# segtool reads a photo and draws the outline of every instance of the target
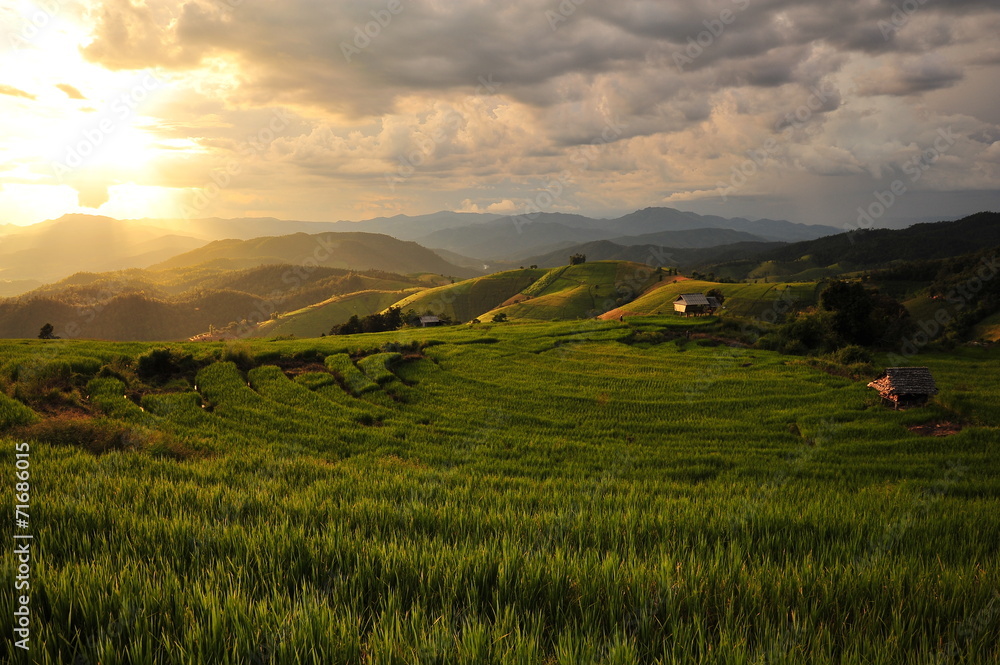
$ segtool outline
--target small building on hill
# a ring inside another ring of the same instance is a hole
[[[426,327],[439,326],[443,324],[440,318],[436,316],[432,316],[428,315],[419,317],[419,320],[421,327]]]
[[[884,373],[867,385],[878,391],[885,405],[890,405],[895,409],[924,406],[930,398],[939,393],[930,370],[926,367],[891,367],[886,369]]]
[[[674,302],[674,310],[676,314],[689,315],[699,315],[712,314],[719,306],[718,301],[714,298],[708,298],[703,294],[700,293],[696,294],[682,294],[677,297]]]

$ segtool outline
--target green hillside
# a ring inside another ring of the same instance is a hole
[[[762,317],[780,302],[790,303],[787,308],[779,304],[781,311],[804,308],[816,304],[817,296],[817,283],[749,283],[727,284],[696,280],[682,280],[655,284],[637,299],[611,311],[601,317],[607,319],[630,315],[673,314],[673,300],[683,293],[705,293],[712,289],[718,289],[725,297],[723,313],[732,316]]]
[[[425,280],[377,270],[358,272],[335,268],[273,265],[237,270],[200,266],[158,270],[130,270],[107,273],[80,273],[13,299],[0,300],[0,338],[34,338],[44,323],[54,324],[58,336],[118,340],[180,340],[235,324],[240,335],[255,331],[257,322],[267,321],[277,314],[294,311],[352,293],[378,291],[395,293],[390,297],[356,300],[351,307],[373,307],[356,313],[367,314],[379,310],[407,289],[424,287]],[[315,336],[328,330],[331,324],[317,327],[310,322],[278,334],[304,334]],[[335,323],[342,308],[334,307],[329,313]]]
[[[745,272],[739,277],[778,277],[786,281],[807,281],[853,271],[885,268],[903,261],[924,261],[952,257],[977,252],[984,248],[1000,245],[1000,212],[983,212],[952,222],[925,223],[898,230],[884,229],[861,229],[808,241],[794,243],[760,252],[753,263],[745,264]]]
[[[337,296],[301,309],[282,314],[276,319],[262,323],[250,336],[257,337],[284,336],[309,337],[317,337],[328,332],[332,326],[344,323],[353,315],[361,317],[383,310],[397,301],[404,291],[360,291],[341,296]]]
[[[530,286],[522,291],[516,302],[497,307],[479,316],[485,321],[500,313],[505,314],[509,320],[556,320],[591,318],[630,300],[657,281],[657,277],[649,266],[632,262],[616,261],[596,261],[572,266],[565,266],[547,271]]]
[[[0,456],[9,472],[11,533],[31,535],[31,663],[434,663],[655,665],[666,663],[771,663],[835,665],[1000,662],[997,572],[1000,568],[1000,357],[982,347],[921,354],[916,361],[931,368],[940,391],[928,407],[896,412],[882,407],[866,381],[827,373],[799,359],[757,349],[730,348],[711,339],[635,343],[628,320],[476,326],[301,340],[163,344],[0,341]],[[30,519],[13,524],[14,464],[30,472]],[[20,563],[11,540],[0,555],[9,580]],[[0,614],[15,617],[16,594],[3,593]],[[951,434],[932,438],[917,433],[942,423]]]
[[[973,328],[973,338],[992,342],[1000,342],[1000,313],[996,313],[984,319],[977,325]]]
[[[466,322],[478,317],[485,312],[494,309],[530,286],[548,271],[541,269],[521,269],[505,271],[467,280],[454,284],[428,289],[405,298],[394,304],[404,311],[411,309],[420,314],[430,311],[436,314],[444,314],[455,321]]]

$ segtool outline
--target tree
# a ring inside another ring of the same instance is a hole
[[[42,326],[38,336],[39,339],[58,339],[54,334],[54,327],[51,323],[47,323]]]
[[[820,295],[820,304],[822,309],[832,313],[831,326],[832,331],[847,344],[866,346],[877,343],[886,344],[894,343],[907,333],[911,325],[908,312],[899,302],[873,289],[868,289],[860,282],[847,282],[835,279]]]
[[[586,259],[585,254],[578,253],[570,256],[570,265],[577,265],[585,263]]]
[[[507,321],[507,317],[506,313],[500,312],[501,313],[494,314],[492,318],[492,323],[501,323]]]
[[[714,297],[718,301],[720,305],[724,303],[725,297],[721,290],[717,288],[713,288],[706,293],[706,297]]]
[[[872,318],[873,304],[870,292],[859,282],[850,282],[835,280],[820,295],[820,304],[823,310],[833,312],[832,331],[849,344],[869,345],[876,339]]]
[[[333,326],[330,331],[330,335],[342,335],[355,334],[363,332],[361,322],[358,316],[355,314],[350,317],[348,321],[342,324]]]

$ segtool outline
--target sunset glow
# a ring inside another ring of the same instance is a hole
[[[6,41],[0,54],[1,215],[5,223],[28,224],[69,212],[169,217],[270,215],[286,218],[332,220],[440,210],[519,212],[545,202],[547,210],[602,215],[653,205],[670,205],[703,213],[774,217],[841,225],[932,144],[938,129],[951,128],[959,138],[913,185],[892,216],[963,214],[988,207],[1000,198],[1000,112],[990,98],[1000,67],[994,38],[1000,28],[1000,12],[984,3],[925,5],[901,15],[890,2],[857,1],[853,15],[825,6],[790,5],[782,11],[736,0],[632,6],[573,5],[573,12],[541,2],[518,2],[501,12],[485,4],[459,12],[428,3],[401,4],[395,14],[374,3],[230,3],[195,0],[19,3],[0,14]]]

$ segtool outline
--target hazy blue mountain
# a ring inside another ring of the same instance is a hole
[[[762,242],[766,240],[762,237],[749,233],[726,228],[701,228],[657,232],[632,236],[623,236],[611,239],[616,243],[622,245],[633,245],[646,244],[677,248],[696,248],[720,246],[743,242]]]
[[[785,243],[773,242],[744,242],[708,247],[668,247],[658,244],[623,245],[616,242],[602,240],[580,244],[524,259],[524,265],[537,265],[542,268],[550,268],[567,264],[571,254],[584,254],[588,261],[605,260],[623,260],[657,266],[687,268],[717,263],[747,259],[758,256],[764,252],[782,247]]]
[[[54,281],[80,271],[102,272],[135,267],[144,267],[175,255],[204,245],[206,241],[193,237],[180,235],[167,228],[97,216],[81,215],[68,215],[57,219],[14,229],[0,236],[0,280],[15,282],[23,280],[38,282]]]

